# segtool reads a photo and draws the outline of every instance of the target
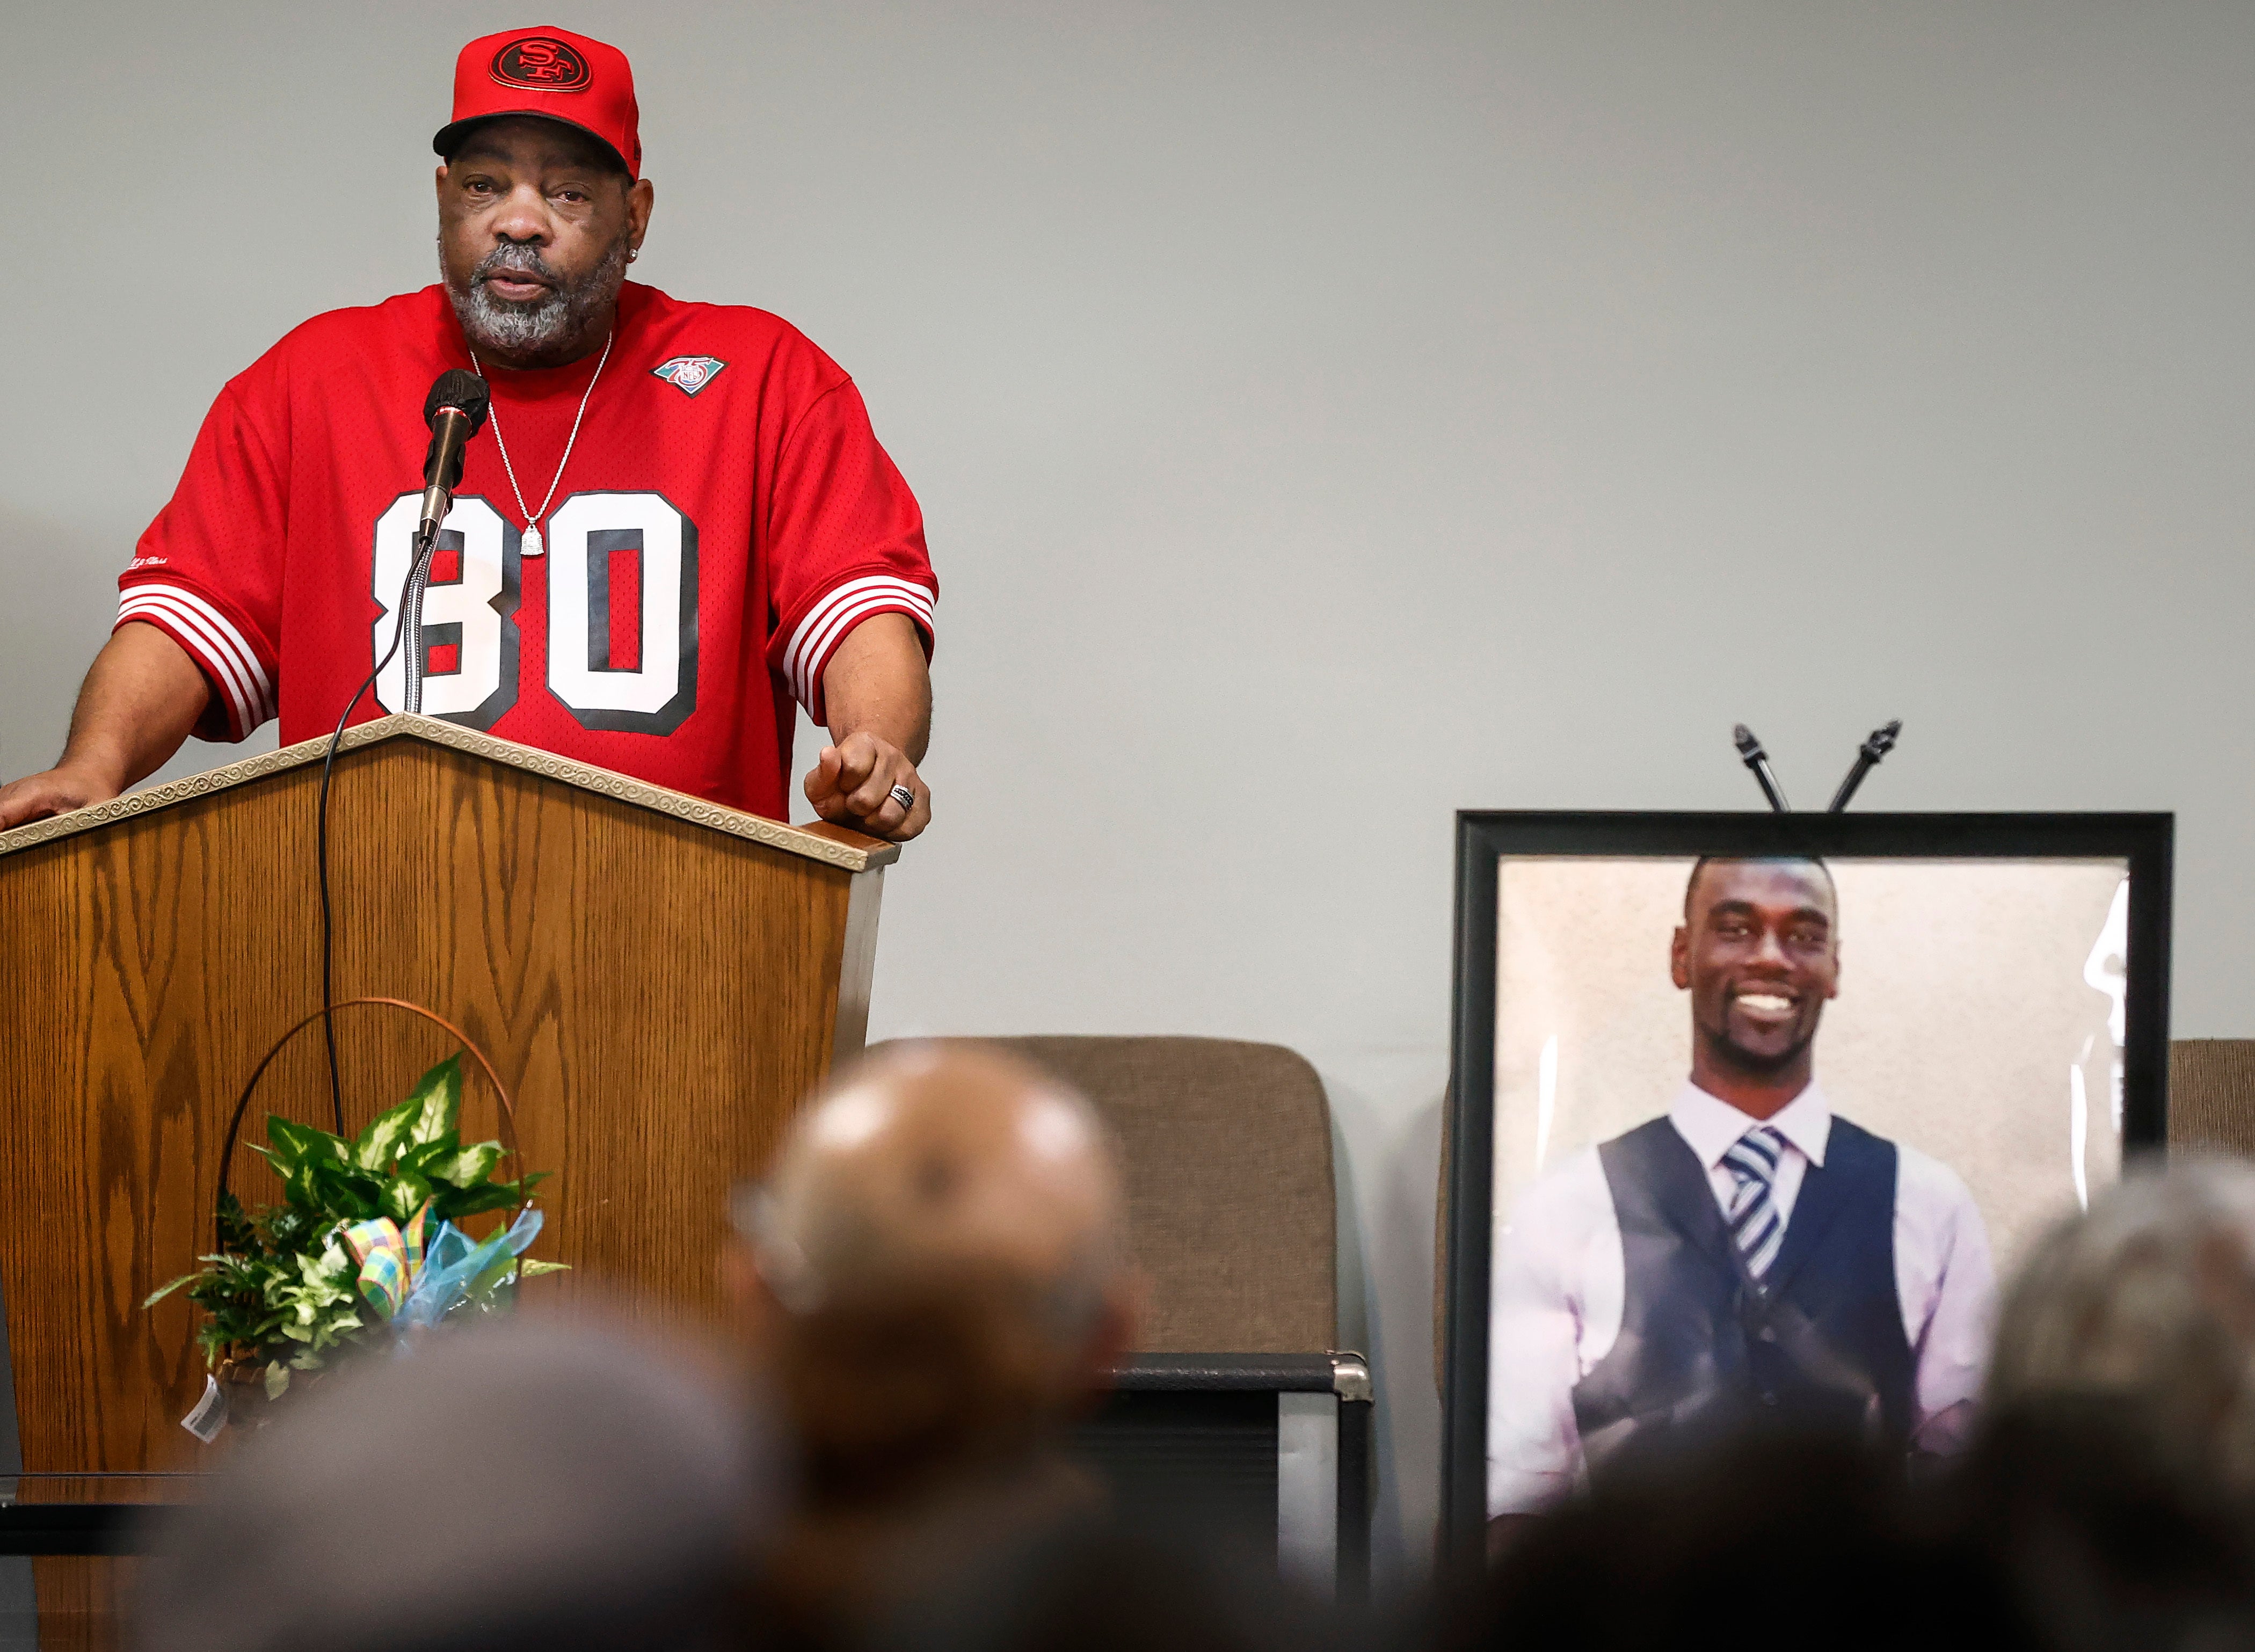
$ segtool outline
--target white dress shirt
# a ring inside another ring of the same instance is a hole
[[[1621,1328],[1626,1283],[1622,1242],[1610,1189],[1595,1146],[1573,1152],[1528,1186],[1495,1238],[1492,1283],[1487,1471],[1489,1514],[1524,1512],[1545,1507],[1577,1482],[1584,1466],[1572,1399],[1574,1387],[1612,1350]],[[1962,1177],[1940,1162],[1899,1143],[1893,1234],[1895,1272],[1906,1334],[1915,1362],[1914,1429],[1976,1397],[1984,1374],[1995,1303],[1994,1269],[1985,1226]],[[1668,1111],[1670,1122],[1703,1163],[1719,1209],[1726,1211],[1737,1182],[1721,1161],[1729,1147],[1760,1121],[1687,1082]],[[1767,1122],[1784,1139],[1772,1197],[1788,1226],[1809,1163],[1823,1164],[1834,1114],[1814,1083]]]

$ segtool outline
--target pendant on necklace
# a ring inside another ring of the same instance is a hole
[[[538,525],[535,524],[528,524],[521,541],[521,556],[529,559],[537,559],[544,555],[544,548]]]

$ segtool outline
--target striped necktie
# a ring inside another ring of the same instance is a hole
[[[1737,1182],[1726,1215],[1727,1226],[1752,1276],[1758,1281],[1763,1279],[1781,1247],[1785,1228],[1774,1200],[1774,1177],[1785,1147],[1781,1135],[1767,1125],[1757,1125],[1750,1128],[1724,1153],[1723,1162]]]

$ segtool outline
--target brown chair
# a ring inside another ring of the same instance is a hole
[[[1338,1352],[1337,1234],[1330,1117],[1321,1080],[1303,1058],[1275,1045],[1197,1037],[1028,1037],[985,1040],[1056,1074],[1090,1098],[1116,1134],[1125,1163],[1132,1255],[1149,1283],[1149,1312],[1142,1352],[1115,1374],[1119,1392],[1082,1432],[1080,1448],[1113,1483],[1123,1514],[1177,1529],[1184,1519],[1233,1528],[1238,1540],[1273,1541],[1283,1566],[1355,1596],[1366,1585],[1370,1496],[1370,1375],[1359,1355]]]
[[[2255,1156],[2255,1039],[2198,1039],[2174,1041],[2171,1045],[2168,1100],[2168,1139],[2171,1150],[2209,1150]]]

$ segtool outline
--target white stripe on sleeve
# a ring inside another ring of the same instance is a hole
[[[821,634],[816,638],[800,662],[800,680],[793,692],[811,709],[821,674],[831,655],[849,630],[864,618],[881,611],[896,611],[905,606],[928,626],[931,623],[930,609],[896,592],[866,593],[847,605],[832,609]]]
[[[119,622],[136,617],[162,620],[173,633],[190,646],[228,695],[236,716],[238,738],[274,715],[273,697],[267,676],[238,630],[208,603],[187,590],[171,586],[141,585],[128,588],[121,596]]]
[[[817,672],[829,651],[855,621],[871,612],[889,608],[907,609],[929,629],[933,626],[934,595],[927,587],[892,575],[872,575],[846,581],[825,595],[801,621],[785,650],[783,671],[794,696],[811,709],[816,700]]]
[[[237,664],[193,613],[162,598],[148,597],[122,602],[118,623],[137,620],[156,622],[193,655],[202,671],[223,691],[229,704],[235,737],[240,738],[255,726],[251,714],[251,704]]]
[[[932,594],[925,587],[893,575],[870,575],[845,582],[825,594],[801,621],[785,652],[784,667],[787,678],[802,680],[809,655],[820,653],[819,646],[811,646],[834,613],[866,593],[885,590],[912,607],[921,615],[929,618],[933,604]]]
[[[270,716],[275,709],[272,685],[256,652],[229,620],[217,608],[195,593],[186,588],[151,584],[135,587],[141,590],[158,591],[179,598],[197,611],[228,641],[246,670],[256,692],[256,698]]]

